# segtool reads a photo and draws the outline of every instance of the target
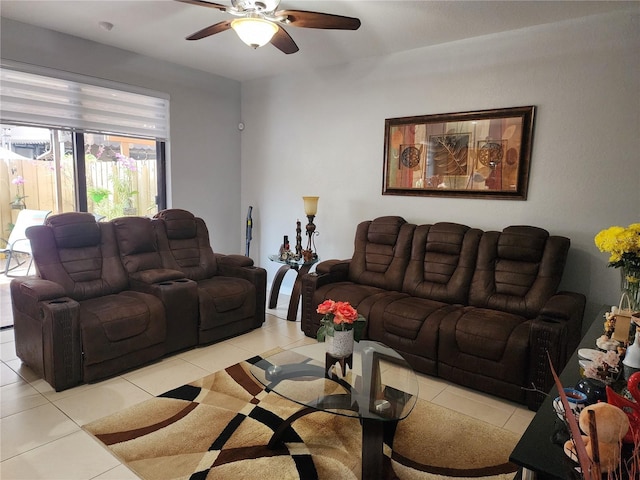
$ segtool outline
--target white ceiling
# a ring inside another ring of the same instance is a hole
[[[531,26],[571,19],[617,10],[639,8],[639,1],[489,1],[327,0],[323,1],[301,0],[282,0],[280,8],[315,11],[357,17],[363,25],[356,31],[334,31],[287,27],[288,32],[301,49],[298,53],[286,55],[270,45],[254,50],[244,44],[231,30],[198,41],[186,41],[185,37],[207,26],[234,17],[218,10],[168,0],[108,1],[100,0],[62,1],[0,0],[0,16],[5,17],[135,52],[241,81],[340,63]],[[98,27],[101,20],[115,24],[111,32]],[[230,0],[217,0],[219,4],[230,5]]]

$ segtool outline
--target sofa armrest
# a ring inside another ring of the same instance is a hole
[[[13,280],[19,287],[20,292],[35,302],[40,302],[44,300],[52,300],[59,297],[64,297],[64,289],[60,284],[47,280],[43,280],[40,278],[33,278],[35,279],[23,280]]]
[[[331,276],[327,273],[320,275],[316,272],[304,274],[301,278],[301,293],[302,299],[301,322],[301,329],[306,336],[315,338],[319,326],[318,322],[315,322],[315,317],[317,306],[313,301],[314,293],[318,287],[318,282],[322,278]]]
[[[37,279],[14,280],[19,287],[19,291],[31,300],[36,302],[55,299],[64,296],[64,290],[62,286],[52,281],[35,278]]]
[[[254,262],[252,258],[246,256],[235,254],[226,255],[220,254],[214,254],[218,262],[219,266],[249,267],[254,265]]]
[[[554,381],[549,366],[549,357],[558,373],[566,366],[568,360],[579,343],[581,335],[581,327],[586,299],[584,295],[572,292],[559,292],[550,299],[541,310],[539,316],[531,321],[530,338],[530,359],[529,386],[537,391],[529,392],[527,396],[527,404],[530,409],[534,410],[538,408],[544,399],[543,392],[547,392],[553,385]]]
[[[315,338],[319,325],[319,317],[316,311],[318,305],[314,303],[314,295],[317,289],[328,284],[347,281],[349,268],[351,260],[327,260],[317,264],[315,272],[305,274],[301,276],[302,309],[301,316],[301,330],[309,337]]]
[[[223,276],[241,278],[245,279],[255,286],[256,294],[256,322],[255,326],[258,327],[264,323],[267,297],[266,289],[267,281],[267,271],[263,268],[255,266],[253,260],[248,257],[240,255],[222,255],[216,254],[218,261],[218,274]]]
[[[223,276],[243,278],[253,283],[260,282],[262,276],[264,275],[265,279],[265,291],[266,289],[266,270],[262,268],[251,265],[240,265],[231,261],[227,261],[225,262],[218,262],[218,274]]]
[[[164,269],[151,269],[130,274],[129,278],[130,290],[145,293],[153,296],[162,301],[165,310],[167,334],[165,343],[167,353],[171,353],[195,346],[198,342],[199,303],[197,282],[186,278],[182,273],[176,270]]]
[[[14,317],[14,326],[16,322],[16,316],[26,315],[37,320],[41,319],[40,303],[66,299],[63,287],[54,282],[37,278],[23,277],[13,278],[10,284],[11,301]]]
[[[79,303],[68,297],[63,296],[63,290],[61,286],[50,281],[39,279],[18,280],[14,279],[11,284],[11,294],[14,319],[14,329],[16,353],[20,359],[42,377],[57,391],[68,389],[82,382],[82,353],[79,322]]]
[[[548,363],[550,358],[557,371],[561,371],[566,363],[566,352],[567,324],[563,321],[539,318],[532,321],[530,333],[530,357],[528,383],[528,388],[526,401],[529,409],[536,411],[545,398],[545,393],[549,391],[554,382]]]
[[[325,283],[332,283],[342,281],[346,281],[348,276],[349,267],[351,260],[342,260],[332,259],[321,262],[317,265],[315,270],[318,275],[323,275],[327,274],[332,277],[324,279]]]
[[[540,311],[539,318],[549,320],[556,320],[565,322],[567,330],[567,350],[562,367],[555,367],[561,369],[577,347],[582,336],[582,325],[586,301],[586,297],[582,294],[573,292],[562,291],[551,297]]]
[[[584,295],[572,292],[560,292],[550,298],[541,310],[539,315],[547,317],[565,320],[569,320],[584,307],[585,299]]]

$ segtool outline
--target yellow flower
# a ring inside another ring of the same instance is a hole
[[[633,223],[626,228],[619,226],[612,226],[599,232],[594,239],[595,243],[599,250],[610,254],[609,261],[610,265],[615,267],[626,266],[630,260],[635,265],[640,259],[640,223]]]
[[[601,231],[596,235],[595,239],[595,243],[598,248],[603,252],[611,252],[616,249],[617,243],[617,236],[624,231],[624,227],[613,226]]]

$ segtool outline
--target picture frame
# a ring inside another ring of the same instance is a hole
[[[535,105],[509,108],[385,119],[383,179],[382,195],[435,196],[496,199],[526,200],[527,196],[534,126]]]

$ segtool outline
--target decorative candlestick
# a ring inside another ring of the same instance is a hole
[[[301,226],[301,222],[297,219],[296,226],[296,241],[295,250],[296,258],[301,258],[302,252],[302,247]]]

